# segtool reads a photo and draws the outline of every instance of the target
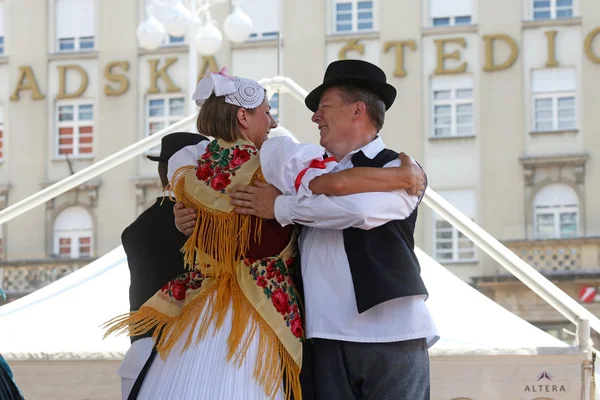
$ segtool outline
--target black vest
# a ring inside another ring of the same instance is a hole
[[[429,295],[420,274],[420,265],[414,251],[414,230],[417,217],[418,204],[412,214],[403,220],[395,220],[370,230],[364,230],[356,228],[348,228],[343,231],[344,244],[353,280],[358,311],[362,313],[381,303],[397,298],[418,295]],[[384,149],[373,159],[367,158],[361,150],[352,157],[352,162],[355,167],[382,167],[389,162],[398,158],[398,153],[388,149]]]

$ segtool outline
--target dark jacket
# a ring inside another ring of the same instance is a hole
[[[169,281],[186,271],[184,267],[183,255],[180,251],[188,237],[177,230],[174,220],[173,208],[175,203],[166,198],[159,197],[155,204],[146,210],[129,226],[122,233],[121,240],[126,253],[131,276],[131,282],[129,294],[131,311],[137,310],[151,297]],[[144,335],[132,338],[132,342],[143,337],[151,337],[152,331]]]

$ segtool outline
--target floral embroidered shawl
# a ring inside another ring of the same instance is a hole
[[[296,251],[296,234],[280,254],[256,260],[243,257],[249,246],[250,238],[260,239],[260,222],[253,231],[250,216],[236,214],[225,191],[230,187],[251,184],[258,180],[263,180],[257,148],[250,141],[240,140],[234,143],[213,140],[195,166],[182,167],[174,175],[171,186],[178,200],[195,209],[198,217],[195,229],[183,248],[186,265],[190,271],[171,280],[136,312],[118,317],[108,322],[106,335],[126,331],[132,336],[140,335],[156,327],[153,335],[159,354],[165,359],[190,325],[200,324],[199,335],[193,338],[193,328],[186,339],[185,348],[195,339],[196,344],[204,337],[213,321],[220,330],[229,308],[233,309],[233,322],[228,341],[228,360],[240,366],[255,334],[259,334],[260,340],[254,377],[264,387],[268,397],[274,397],[285,381],[286,398],[301,399],[299,376],[302,360],[303,327],[298,296],[292,281],[290,269],[294,267]],[[207,306],[211,312],[202,312]]]

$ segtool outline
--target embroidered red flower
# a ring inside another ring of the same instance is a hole
[[[231,180],[229,179],[230,175],[229,173],[223,173],[216,175],[213,179],[211,183],[211,187],[215,190],[219,191],[224,190],[230,183],[231,185]]]
[[[178,301],[185,299],[186,289],[186,285],[182,283],[177,283],[173,285],[172,290],[172,297],[176,300],[180,300]]]
[[[233,154],[233,158],[230,163],[230,167],[236,167],[240,166],[249,160],[251,156],[249,152],[246,150],[242,150],[238,148],[235,148]]]
[[[280,287],[273,292],[272,297],[272,302],[278,312],[284,315],[290,312],[289,298],[288,294],[282,291]]]
[[[201,158],[204,160],[208,160],[209,159],[212,157],[213,153],[209,151],[208,151],[204,153]]]
[[[263,276],[261,276],[257,278],[257,285],[263,288],[265,288],[267,285],[267,279]]]
[[[212,169],[209,164],[207,164],[203,166],[199,166],[196,171],[196,177],[200,180],[205,181],[214,175],[214,171]]]
[[[302,323],[298,316],[296,316],[296,318],[292,320],[290,329],[295,337],[300,338],[302,337],[304,332],[303,331]]]

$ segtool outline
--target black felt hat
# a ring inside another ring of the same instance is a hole
[[[161,141],[161,151],[159,156],[147,156],[147,158],[153,161],[162,161],[167,162],[171,156],[183,148],[190,145],[195,145],[204,140],[209,140],[204,136],[199,134],[186,132],[177,132],[164,136]]]
[[[386,82],[386,75],[378,66],[362,60],[340,60],[331,63],[327,68],[322,84],[309,93],[305,100],[305,104],[311,111],[316,112],[323,92],[330,87],[342,85],[354,85],[370,91],[380,96],[386,107],[386,111],[391,107],[395,99],[397,93],[395,88]]]

